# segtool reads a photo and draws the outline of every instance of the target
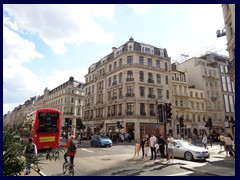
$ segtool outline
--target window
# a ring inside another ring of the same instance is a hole
[[[203,98],[203,93],[201,93],[201,98]]]
[[[133,71],[127,71],[127,78],[133,78]]]
[[[155,116],[155,114],[154,111],[155,113],[154,108],[154,104],[149,104],[149,108],[150,114],[151,116]]]
[[[220,77],[222,78],[222,81],[223,91],[227,91],[227,86],[225,76]]]
[[[111,91],[109,91],[108,94],[108,101],[112,100],[111,99]]]
[[[132,64],[133,62],[133,57],[132,56],[128,56],[127,59],[127,64]]]
[[[133,86],[127,86],[127,94],[132,94],[133,92]]]
[[[169,90],[166,90],[166,98],[169,99]]]
[[[144,65],[144,61],[143,57],[139,57],[139,64]]]
[[[145,110],[145,104],[144,103],[140,103],[140,114],[142,115],[146,115]]]
[[[228,67],[227,66],[223,66],[225,67],[225,72],[227,75],[228,71]]]
[[[119,73],[119,83],[122,83],[122,73]]]
[[[133,111],[134,107],[133,109],[134,105],[133,103],[127,103],[127,115],[133,115]]]
[[[119,115],[123,114],[122,113],[122,104],[119,104]]]
[[[117,75],[114,75],[113,79],[113,83],[117,83]]]
[[[224,73],[224,66],[222,65],[220,65],[220,72],[223,73]]]
[[[198,98],[198,92],[195,92],[195,97]]]
[[[180,106],[183,107],[183,102],[184,101],[180,100]]]
[[[140,96],[144,97],[145,96],[144,93],[144,87],[140,87]]]
[[[234,113],[234,107],[233,96],[229,96],[229,101],[230,107],[230,111]]]
[[[111,87],[111,76],[108,80],[108,87]]]
[[[144,82],[144,72],[143,71],[139,71],[139,78],[141,82]]]
[[[133,46],[131,45],[129,45],[128,48],[129,51],[132,51],[133,50]]]
[[[123,66],[122,65],[122,59],[120,59],[119,62],[119,67]]]
[[[191,102],[191,108],[194,109],[194,102]]]
[[[111,63],[109,66],[109,73],[111,71],[112,67]]]
[[[119,98],[122,98],[122,88],[120,88],[119,91]]]
[[[166,84],[168,84],[168,76],[166,76]]]
[[[117,62],[114,62],[114,68],[115,70],[117,66]]]
[[[202,103],[202,110],[204,110],[204,103]]]
[[[162,89],[157,89],[157,96],[158,98],[162,98]]]
[[[165,71],[169,70],[168,69],[168,65],[166,61],[165,63]]]
[[[175,101],[175,105],[177,108],[178,104],[178,101],[176,99]]]
[[[149,88],[149,95],[154,95],[153,88]]]
[[[159,68],[160,68],[160,61],[158,60],[156,60],[156,67]]]
[[[157,84],[161,84],[161,75],[159,74],[157,74]]]
[[[228,112],[229,112],[229,106],[228,95],[224,95],[225,111]]]
[[[230,77],[226,77],[227,82],[228,92],[232,92],[231,84]]]
[[[148,73],[148,79],[153,79],[153,74],[152,73]]]
[[[152,59],[148,59],[148,66],[151,67],[152,67]]]

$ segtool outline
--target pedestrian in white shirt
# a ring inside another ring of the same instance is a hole
[[[207,137],[205,133],[203,136],[202,142],[204,146],[205,149],[209,149],[207,147]]]
[[[149,160],[153,160],[153,152],[154,154],[154,160],[156,160],[156,150],[155,146],[157,139],[152,133],[150,138],[149,142],[150,141],[151,155],[151,159]]]
[[[173,148],[174,140],[170,133],[168,133],[167,144],[168,142],[168,150],[167,148],[168,154],[168,159],[167,163],[171,163],[169,162],[173,163],[174,159]],[[170,161],[170,156],[172,159],[172,161]]]

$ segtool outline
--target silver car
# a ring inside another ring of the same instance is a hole
[[[175,138],[174,142],[175,142],[173,146],[174,146],[173,151],[174,157],[183,158],[189,161],[194,160],[204,160],[208,158],[210,158],[210,153],[209,155],[208,150],[197,146],[195,146],[191,144],[187,141],[183,140],[176,140]]]

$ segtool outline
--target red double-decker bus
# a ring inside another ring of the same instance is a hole
[[[33,119],[32,136],[33,140],[36,145],[38,150],[43,149],[47,149],[58,148],[60,147],[60,143],[61,119],[61,113],[59,110],[51,108],[44,108],[36,111],[35,115],[34,113],[35,119]]]

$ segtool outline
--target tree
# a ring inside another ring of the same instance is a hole
[[[23,135],[23,129],[17,129],[16,130],[11,129],[9,125],[5,125],[3,129],[3,175],[6,176],[16,176],[20,175],[20,173],[24,171],[26,167],[27,166],[26,161],[22,153],[24,148],[25,144],[14,138],[18,136]],[[64,152],[62,148],[58,148],[60,149],[54,149],[47,151],[43,154],[36,156],[38,157],[33,157],[32,161],[34,166],[39,172],[41,168],[40,166],[41,162],[40,161],[40,156],[45,156],[47,160],[55,160],[59,159],[60,152]],[[26,130],[25,128],[24,133],[25,134],[31,134],[31,130]],[[22,126],[17,127],[21,128]]]

